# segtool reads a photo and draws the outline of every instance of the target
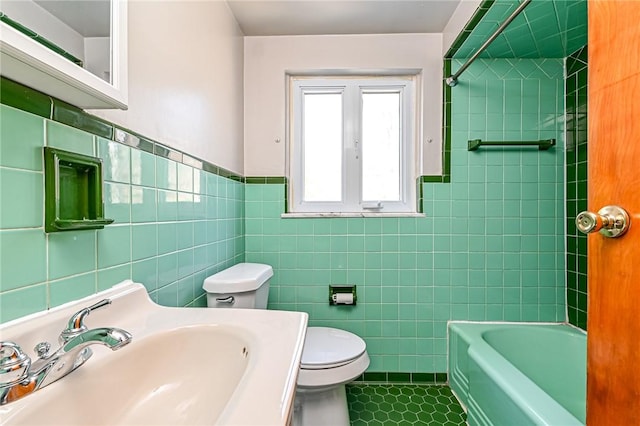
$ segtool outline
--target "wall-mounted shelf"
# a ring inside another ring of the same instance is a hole
[[[555,145],[556,141],[553,139],[534,141],[483,141],[479,139],[468,140],[468,151],[472,151],[476,150],[481,146],[506,146],[510,147],[523,146],[527,147],[530,146],[537,146],[539,150],[547,150]]]
[[[45,167],[45,233],[86,229],[100,229],[113,222],[113,219],[104,218],[104,207],[102,195],[103,182],[102,177],[102,163],[100,159],[71,152],[45,147],[44,151]]]

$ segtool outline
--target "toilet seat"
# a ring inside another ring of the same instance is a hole
[[[359,336],[343,330],[323,327],[308,327],[297,383],[298,390],[307,391],[316,391],[341,385],[350,382],[364,373],[370,362],[366,349],[366,343]]]
[[[338,367],[349,363],[362,355],[366,350],[366,344],[363,339],[356,335],[347,331],[333,328],[323,327],[308,327],[301,360],[301,368],[314,370],[319,369],[325,369]]]

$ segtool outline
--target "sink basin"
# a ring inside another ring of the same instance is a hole
[[[245,372],[248,364],[248,352],[246,342],[214,326],[196,326],[177,329],[132,342],[126,350],[120,350],[93,363],[92,368],[82,368],[30,397],[41,396],[47,398],[32,398],[27,419],[31,423],[58,424],[62,418],[65,425],[86,425],[89,418],[92,424],[213,424],[225,407]],[[108,415],[95,415],[106,411]]]
[[[54,343],[69,313],[106,297],[113,300],[111,307],[92,312],[85,321],[89,328],[102,326],[117,327],[127,330],[133,335],[133,341],[116,352],[94,344],[94,355],[82,366],[67,376],[19,400],[0,407],[0,416],[3,425],[39,424],[92,425],[132,425],[147,424],[160,425],[249,424],[287,424],[291,411],[307,318],[303,313],[251,310],[230,310],[199,308],[169,308],[159,306],[150,301],[143,286],[126,281],[111,291],[45,313],[23,318],[0,327],[0,339],[16,341],[26,352],[37,335]]]

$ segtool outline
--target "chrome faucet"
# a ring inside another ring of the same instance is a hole
[[[60,333],[60,347],[54,353],[50,352],[51,345],[47,342],[40,342],[34,349],[39,359],[33,361],[29,358],[15,342],[0,342],[0,406],[21,398],[38,390],[62,378],[86,362],[92,354],[91,345],[96,344],[102,344],[115,351],[131,342],[132,335],[124,330],[116,328],[102,328],[88,329],[84,323],[84,318],[94,310],[110,304],[111,300],[105,299],[93,305],[76,312],[70,319],[66,328]]]

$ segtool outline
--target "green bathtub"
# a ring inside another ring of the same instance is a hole
[[[449,380],[452,389],[462,404],[467,407],[469,426],[515,426],[538,425],[561,426],[586,425],[586,333],[565,324],[488,323],[450,322],[448,327],[449,337]]]

